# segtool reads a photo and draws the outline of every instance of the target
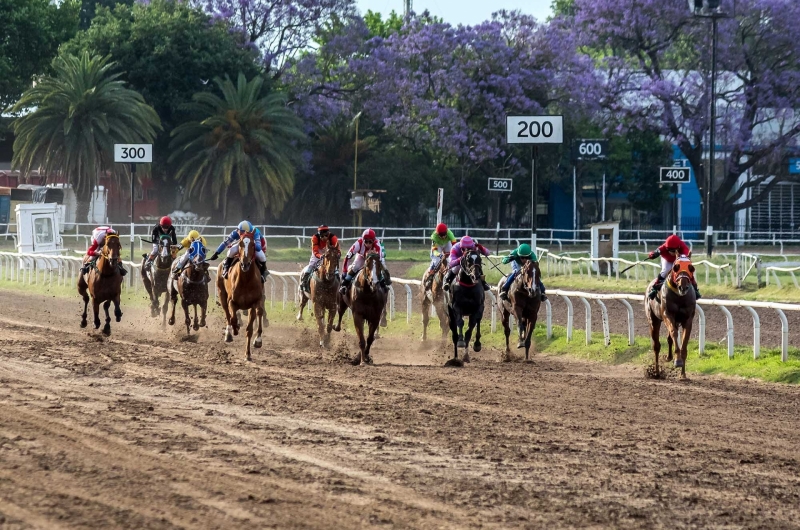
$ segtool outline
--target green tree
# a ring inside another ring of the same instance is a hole
[[[0,0],[0,70],[0,111],[13,104],[31,84],[34,77],[48,72],[52,60],[55,56],[61,43],[73,37],[78,28],[78,15],[79,3],[75,0],[65,0],[59,3],[55,3],[48,0]]]
[[[279,213],[292,193],[296,167],[301,161],[300,145],[305,139],[301,121],[286,107],[284,95],[265,86],[263,78],[257,76],[248,82],[244,74],[239,74],[236,85],[229,79],[214,78],[214,84],[222,95],[202,91],[194,96],[196,110],[202,119],[185,123],[173,129],[170,162],[176,162],[178,169],[174,178],[185,184],[189,193],[200,198],[211,198],[217,208],[222,207],[223,221],[227,222],[228,202],[232,199],[243,199],[242,208],[247,216],[258,220],[266,214],[275,215]],[[249,205],[258,205],[254,211],[247,211]]]
[[[385,20],[383,20],[381,13],[368,10],[364,17],[364,21],[372,37],[378,36],[383,38],[387,38],[394,33],[399,33],[403,24],[403,18],[393,10],[389,14]]]
[[[87,50],[90,54],[110,55],[124,73],[124,78],[157,111],[164,129],[155,140],[153,169],[162,208],[172,208],[177,187],[171,177],[172,169],[167,164],[171,131],[179,124],[193,118],[190,111],[193,94],[212,90],[215,85],[209,81],[215,77],[234,77],[242,71],[249,79],[259,74],[260,70],[256,63],[257,55],[252,49],[244,49],[241,35],[232,31],[224,21],[212,21],[208,15],[184,2],[156,0],[148,4],[118,5],[112,9],[100,6],[89,30],[81,33],[62,47],[62,53],[79,53]]]
[[[97,8],[100,7],[112,8],[118,4],[122,4],[130,6],[134,3],[133,0],[81,0],[80,4],[79,23],[80,30],[87,30],[90,26],[97,13]]]
[[[87,220],[91,195],[100,172],[113,170],[113,147],[115,143],[151,143],[160,127],[158,115],[137,92],[128,88],[119,78],[121,73],[111,73],[115,65],[109,59],[84,53],[80,56],[65,55],[55,59],[52,66],[54,74],[40,79],[35,86],[27,91],[12,109],[14,113],[30,112],[14,120],[12,125],[15,136],[12,166],[20,169],[24,176],[37,169],[46,173],[62,172],[75,191],[78,202],[76,216],[80,223]]]

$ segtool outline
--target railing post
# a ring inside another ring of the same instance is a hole
[[[410,323],[411,319],[412,305],[412,292],[410,287],[408,284],[404,284],[406,292],[407,298],[407,323]]]
[[[781,358],[782,362],[788,361],[788,350],[789,330],[788,321],[784,312],[780,309],[775,308],[781,321]]]
[[[727,335],[728,355],[729,359],[732,359],[734,355],[734,327],[733,318],[729,310],[725,306],[719,305],[721,311],[725,314],[727,321]]]
[[[634,312],[632,307],[628,300],[622,299],[618,299],[626,308],[628,316],[628,336],[629,346],[633,346],[635,342],[635,333],[634,316]]]
[[[608,314],[606,306],[602,300],[596,299],[597,304],[600,306],[601,310],[602,321],[604,338],[604,342],[605,346],[610,346],[610,338],[609,327]]]
[[[566,338],[566,342],[570,342],[572,340],[573,332],[573,318],[574,314],[573,305],[570,299],[566,295],[560,295],[564,300],[567,306],[567,319]]]
[[[586,298],[582,297],[579,297],[585,308],[586,324],[586,345],[590,345],[591,341],[592,327],[591,308]]]
[[[703,354],[705,350],[706,322],[705,312],[700,305],[696,305],[696,309],[698,313],[699,326],[698,333],[698,353]]]
[[[545,300],[546,310],[546,333],[547,339],[551,339],[553,334],[552,331],[552,309],[551,302],[549,300]]]
[[[753,319],[753,353],[754,359],[758,359],[760,355],[760,318],[755,309],[750,306],[745,305],[745,307],[751,315]]]

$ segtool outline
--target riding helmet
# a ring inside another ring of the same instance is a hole
[[[436,228],[436,232],[438,235],[443,237],[447,235],[448,229],[447,225],[443,223],[439,223]]]
[[[249,221],[245,220],[245,221],[240,222],[237,228],[238,230],[250,233],[254,231],[254,227],[253,226]]]
[[[159,224],[163,227],[171,227],[172,225],[172,221],[170,217],[168,216],[163,216],[160,220]]]
[[[471,249],[475,247],[475,243],[473,239],[469,236],[465,236],[460,239],[461,246],[462,248]]]
[[[192,230],[188,233],[188,237],[192,240],[197,240],[201,238],[200,233],[196,230]]]
[[[532,250],[529,244],[525,243],[524,243],[519,246],[518,251],[518,255],[522,257],[527,257],[531,255],[532,254]]]
[[[680,250],[682,242],[678,236],[673,234],[668,237],[666,241],[666,247],[670,250]]]
[[[329,231],[329,227],[328,226],[323,224],[318,227],[318,233],[322,233],[321,234]]]

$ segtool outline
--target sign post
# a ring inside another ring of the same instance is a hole
[[[660,177],[659,182],[663,184],[672,184],[673,202],[672,214],[673,216],[673,232],[676,234],[680,224],[678,218],[678,196],[681,188],[680,185],[690,182],[691,176],[690,168],[678,166],[674,167],[660,167]]]
[[[130,227],[130,258],[133,263],[134,260],[134,241],[135,229],[134,206],[136,167],[136,163],[152,163],[152,144],[114,144],[114,163],[129,163],[131,172],[130,206],[131,210]]]
[[[536,220],[538,207],[537,198],[536,159],[538,155],[538,144],[563,144],[563,116],[506,116],[506,140],[508,144],[531,144],[531,248],[536,251],[537,225]]]
[[[602,139],[577,139],[572,141],[571,156],[573,163],[573,228],[575,232],[575,239],[577,239],[578,222],[577,207],[577,165],[578,161],[585,161],[606,160],[609,152],[609,140],[600,138]],[[601,221],[605,221],[606,199],[606,172],[604,167],[602,191]]]
[[[442,222],[443,202],[443,198],[444,188],[438,188],[437,195],[437,206],[436,204],[437,212],[436,223],[437,225]]]

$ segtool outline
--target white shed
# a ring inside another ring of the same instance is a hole
[[[28,203],[16,205],[15,211],[16,215],[16,245],[19,253],[59,254],[63,244],[60,233],[61,227],[59,205],[55,203]]]
[[[619,258],[619,222],[602,222],[590,225],[591,231],[591,258]],[[599,262],[595,261],[591,263],[593,271],[603,274],[608,274],[607,262]],[[617,262],[611,262],[612,272],[616,270],[617,266]]]

